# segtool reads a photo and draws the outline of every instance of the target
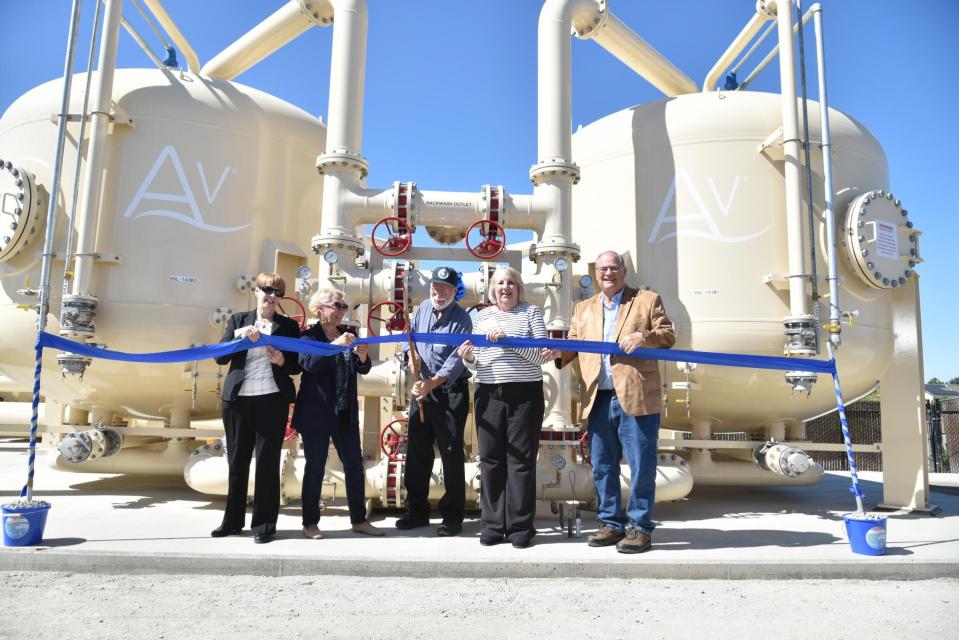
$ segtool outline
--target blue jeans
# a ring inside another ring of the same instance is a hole
[[[656,525],[651,520],[655,496],[655,485],[660,414],[634,417],[625,413],[614,393],[600,391],[590,412],[587,425],[594,483],[598,499],[597,520],[615,529],[634,527],[647,534],[651,534]],[[630,468],[630,489],[625,512],[622,507],[620,479],[620,462],[624,455]]]

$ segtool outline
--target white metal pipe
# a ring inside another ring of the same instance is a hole
[[[200,74],[200,66],[198,57],[189,42],[169,15],[160,0],[143,0],[146,5],[163,28],[183,54],[187,61],[188,69],[195,74]]]
[[[571,126],[572,118],[571,95],[571,41],[570,34],[574,13],[590,14],[597,11],[596,4],[590,0],[547,0],[541,10],[538,23],[537,59],[538,63],[537,79],[538,85],[538,161],[558,159],[568,162],[571,157]]]
[[[822,6],[817,2],[810,9],[814,19],[817,58],[818,84],[820,108],[821,143],[824,185],[824,209],[828,263],[828,271],[827,280],[829,291],[830,340],[838,347],[840,341],[841,322],[841,310],[839,298],[837,254],[835,231],[835,218],[830,127],[829,123],[825,57],[822,23]]]
[[[60,470],[84,473],[112,473],[181,476],[194,448],[198,446],[196,441],[182,440],[172,440],[161,444],[139,446],[132,448],[123,448],[113,456],[88,460],[77,464],[67,462],[56,448],[47,453],[47,462],[49,466]]]
[[[365,85],[365,70],[368,20],[366,0],[332,0],[335,24],[333,28],[327,134],[326,143],[328,152],[361,154],[362,142],[362,120]]]
[[[570,461],[557,479],[554,467],[550,464],[556,449],[550,446],[548,451],[541,447],[537,464],[537,499],[546,501],[575,500],[591,503],[595,497],[590,467],[584,464]],[[196,491],[209,495],[226,495],[228,466],[225,456],[200,452],[188,459],[183,468],[183,475],[188,485]],[[680,460],[672,461],[661,455],[658,462],[656,477],[656,502],[682,499],[692,490],[694,478],[688,467]],[[365,495],[368,500],[385,494],[389,464],[384,456],[376,461],[365,461]],[[345,478],[339,458],[331,452],[326,466],[322,499],[345,499]],[[287,498],[301,498],[305,459],[301,453],[289,464],[284,465],[283,495]],[[465,466],[466,502],[474,502],[478,499],[480,487],[479,466],[477,462],[466,462]],[[442,481],[442,461],[437,458],[431,473],[428,496],[431,501],[438,501],[446,491]],[[624,504],[628,498],[630,478],[628,468],[624,468],[620,478]],[[252,484],[256,460],[251,463],[250,480]]]
[[[120,24],[122,17],[122,0],[106,0],[106,9],[102,31],[97,73],[93,86],[93,103],[91,107],[91,129],[87,162],[87,172],[84,179],[83,197],[78,216],[78,232],[75,276],[72,293],[93,295],[94,247],[99,209],[102,174],[109,147],[108,129],[110,120],[110,111]]]
[[[822,467],[817,463],[801,476],[789,477],[761,469],[752,462],[724,461],[716,461],[708,451],[693,450],[688,463],[696,486],[808,486],[820,483],[824,474]]]
[[[808,316],[808,302],[805,289],[807,277],[805,272],[801,182],[802,176],[800,157],[801,147],[796,87],[792,19],[793,0],[774,0],[777,16],[780,53],[780,69],[785,187],[785,200],[790,316]]]
[[[89,103],[93,77],[93,67],[100,26],[102,3],[97,0],[87,62],[84,95],[80,116],[81,120],[79,132],[77,138],[77,150],[71,204],[68,217],[67,230],[67,243],[64,255],[64,272],[62,286],[62,294],[68,294],[73,275],[74,227],[76,216],[81,177],[83,173],[83,143],[85,138],[88,115]]]
[[[125,18],[121,18],[121,23],[123,27],[128,33],[147,55],[158,69],[162,71],[167,69],[163,63],[152,51],[147,43]]]
[[[69,110],[75,56],[76,40],[80,16],[81,0],[73,0],[71,12],[71,20],[64,65],[63,86],[56,139],[52,177],[49,187],[49,197],[41,270],[38,311],[38,333],[45,331],[49,304],[54,239],[56,224],[59,187]],[[32,474],[28,484],[28,496],[32,491]]]
[[[737,36],[733,40],[708,73],[702,87],[703,92],[714,91],[717,83],[723,73],[764,25],[768,21],[773,17],[763,10],[757,10]]]
[[[735,65],[729,70],[733,73],[738,73],[740,69],[745,63],[772,32],[775,31],[777,26],[775,21],[771,21],[751,46]]]
[[[739,90],[745,90],[751,83],[766,67],[779,52],[780,45],[777,43],[770,51],[740,84]],[[801,22],[804,25],[812,17],[812,11],[808,10],[802,17]],[[798,23],[793,26],[793,34],[797,33],[801,24]],[[766,5],[771,9],[774,5],[775,0]]]
[[[386,360],[373,361],[370,371],[366,374],[357,376],[357,395],[361,397],[366,396],[391,397],[395,396],[399,373],[399,366],[396,360],[391,358]]]
[[[661,91],[667,96],[673,96],[699,92],[696,83],[610,12],[606,20],[591,37],[594,41]]]
[[[288,2],[245,34],[229,45],[205,64],[199,73],[212,78],[233,79],[302,34],[313,26],[326,26],[332,24],[332,8],[327,0],[289,0]]]

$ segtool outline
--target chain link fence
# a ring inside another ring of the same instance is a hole
[[[951,400],[943,402],[937,400],[926,403],[928,435],[928,471],[942,473],[959,472],[959,401]],[[854,444],[870,444],[882,441],[881,428],[880,402],[864,400],[849,406],[846,411],[852,440]],[[807,437],[810,441],[826,443],[842,443],[843,439],[838,413],[833,413],[807,423]],[[848,471],[848,462],[845,452],[814,452],[813,456],[827,470]],[[860,471],[882,471],[881,453],[856,452],[856,463]]]

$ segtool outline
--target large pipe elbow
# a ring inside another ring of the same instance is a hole
[[[333,20],[333,8],[328,0],[289,0],[287,3],[215,56],[202,67],[200,74],[213,78],[233,79],[302,34],[313,26],[329,26]]]

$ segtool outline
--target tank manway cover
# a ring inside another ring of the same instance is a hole
[[[892,194],[881,190],[874,190],[861,195],[852,201],[847,210],[844,228],[844,255],[854,270],[865,283],[874,288],[887,289],[904,285],[913,275],[915,265],[921,261],[919,253],[919,238],[921,234],[908,218],[908,212]]]
[[[39,206],[37,191],[32,176],[9,160],[0,159],[0,262],[8,260],[22,251],[37,234],[37,210]]]

